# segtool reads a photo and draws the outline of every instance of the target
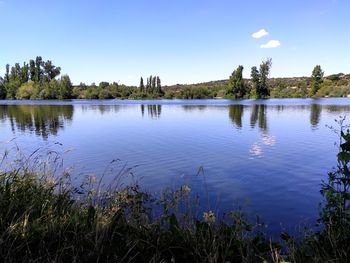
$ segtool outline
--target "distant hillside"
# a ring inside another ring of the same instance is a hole
[[[282,83],[288,87],[298,86],[301,83],[305,82],[310,83],[311,79],[311,77],[307,77],[303,76],[304,77],[294,77],[274,78],[270,78],[269,80],[269,84],[273,87],[274,87],[279,84]],[[181,89],[187,86],[192,86],[196,87],[200,86],[213,87],[223,87],[223,88],[227,86],[229,80],[227,79],[223,79],[225,80],[215,80],[207,82],[196,83],[192,84],[183,84],[167,85],[162,87],[165,89],[172,89],[176,90],[177,89]],[[345,84],[350,85],[350,74],[337,73],[339,74],[334,74],[327,76],[324,77],[325,80],[337,81],[341,81]],[[250,79],[245,79],[246,83],[250,83]]]
[[[228,83],[228,79],[224,79],[226,80],[217,80],[206,82],[190,84],[181,84],[169,85],[163,86],[164,91],[165,90],[170,89],[176,90],[181,89],[187,86],[192,86],[197,87],[201,86],[210,87],[225,87]]]
[[[225,90],[229,82],[228,78],[223,80],[218,80],[200,83],[190,84],[180,84],[165,86],[163,88],[165,92],[169,97],[190,98],[208,98],[212,97],[221,98],[225,96]],[[311,82],[311,77],[287,77],[285,78],[271,78],[268,80],[271,96],[273,98],[302,97],[309,97]],[[339,73],[323,77],[323,82],[320,89],[316,95],[318,97],[346,97],[350,96],[350,74]],[[252,83],[251,79],[244,79],[248,89],[252,89]]]

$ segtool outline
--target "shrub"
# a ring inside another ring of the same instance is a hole
[[[29,99],[33,96],[34,92],[34,85],[35,85],[33,81],[28,81],[28,82],[23,84],[17,91],[16,95],[16,99]]]

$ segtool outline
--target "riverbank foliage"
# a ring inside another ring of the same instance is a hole
[[[130,169],[123,168],[108,187],[102,187],[102,181],[93,176],[86,176],[82,183],[74,183],[68,171],[61,171],[62,162],[59,154],[53,150],[44,154],[38,151],[28,156],[20,154],[17,161],[8,163],[8,152],[1,156],[0,189],[0,258],[2,262],[277,262],[349,262],[350,244],[350,132],[343,119],[339,121],[341,129],[337,131],[340,137],[337,167],[329,173],[327,181],[322,184],[321,193],[324,197],[321,207],[319,220],[316,226],[294,236],[285,232],[281,233],[281,239],[272,240],[264,231],[264,225],[259,222],[249,222],[241,210],[229,211],[221,216],[217,212],[207,209],[198,213],[196,208],[199,204],[197,197],[189,185],[183,185],[178,189],[165,191],[159,195],[147,193],[136,182],[123,185],[123,178],[130,174]]]
[[[45,61],[39,56],[22,65],[17,62],[14,66],[6,65],[5,75],[0,78],[0,99],[73,99],[189,99],[201,99],[224,98],[230,99],[296,98],[319,97],[350,97],[350,76],[342,73],[325,76],[320,65],[316,65],[309,77],[287,78],[268,78],[272,65],[272,59],[267,59],[258,66],[252,66],[250,73],[250,79],[243,79],[243,66],[239,66],[233,71],[228,80],[213,81],[204,83],[185,85],[179,84],[171,86],[162,86],[160,76],[150,76],[145,83],[141,77],[139,86],[128,86],[114,82],[101,82],[97,85],[93,83],[89,85],[82,83],[78,85],[73,85],[68,75],[60,76],[61,68],[56,66],[49,60]]]

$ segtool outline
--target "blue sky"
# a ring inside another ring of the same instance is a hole
[[[62,73],[67,73],[75,84],[105,81],[118,81],[125,84],[138,85],[140,76],[157,75],[161,77],[163,84],[194,83],[227,78],[238,65],[244,65],[244,76],[249,78],[251,66],[260,64],[262,60],[271,57],[273,62],[271,77],[298,76],[310,76],[313,66],[320,63],[326,75],[341,72],[350,73],[350,0],[296,0],[274,1],[248,0],[244,1],[228,0],[178,0],[174,1],[158,0],[64,0],[56,1],[32,0],[0,0],[0,22],[1,26],[0,57],[0,71],[2,75],[6,63],[24,62],[40,54],[45,60],[49,59],[62,68]],[[263,29],[269,34],[256,39],[251,35]],[[267,44],[275,48],[261,48]]]

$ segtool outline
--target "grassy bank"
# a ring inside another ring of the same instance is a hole
[[[282,259],[291,262],[347,262],[350,242],[348,222],[325,221],[322,231],[316,232],[310,231],[302,237],[294,238],[285,233],[281,233],[283,241],[275,242],[266,237],[257,223],[253,224],[248,223],[240,211],[229,212],[225,221],[217,222],[214,214],[210,211],[205,212],[202,218],[197,219],[191,216],[191,211],[181,209],[181,202],[187,202],[190,192],[189,186],[183,186],[179,190],[166,194],[160,199],[155,199],[150,195],[141,191],[137,184],[112,192],[100,192],[82,187],[78,188],[72,186],[67,176],[56,179],[46,175],[39,175],[20,170],[0,174],[0,258],[6,262],[169,262],[282,262]],[[160,216],[153,215],[152,207],[163,207]]]
[[[190,211],[184,211],[181,207],[182,202],[187,199],[190,193],[187,185],[176,191],[165,194],[162,199],[155,199],[150,195],[141,191],[137,185],[129,186],[114,192],[99,192],[92,189],[76,188],[70,184],[69,177],[62,177],[58,180],[51,177],[16,170],[4,173],[0,176],[0,224],[1,240],[0,257],[7,262],[37,261],[42,262],[97,262],[113,261],[122,262],[170,262],[174,260],[181,262],[261,261],[269,258],[272,251],[277,251],[281,246],[264,238],[253,226],[247,223],[239,212],[229,214],[232,224],[216,222],[214,214],[210,211],[204,213],[200,221],[190,216]],[[156,217],[151,208],[162,206],[162,213]]]

